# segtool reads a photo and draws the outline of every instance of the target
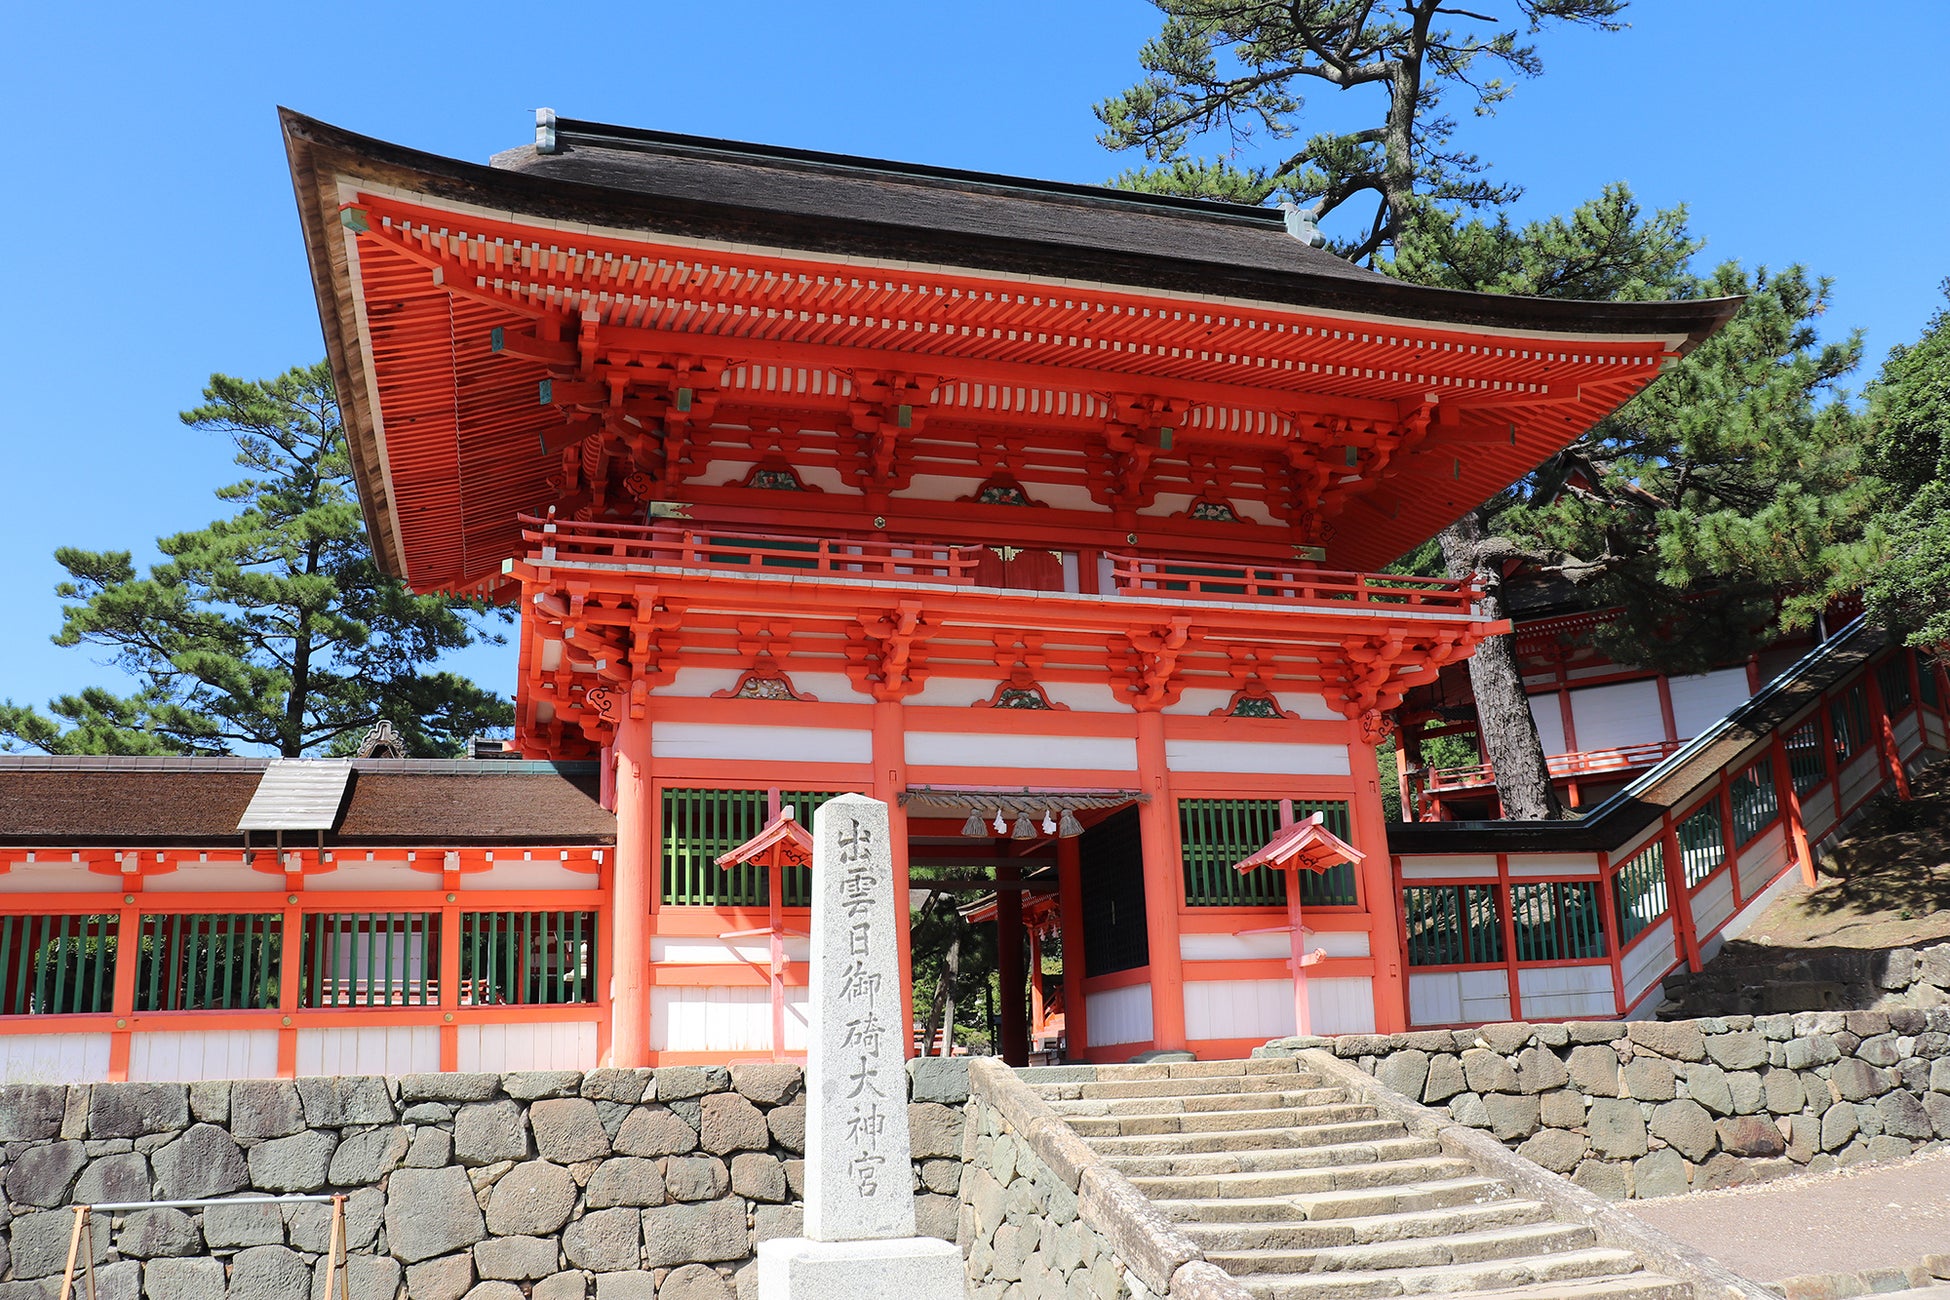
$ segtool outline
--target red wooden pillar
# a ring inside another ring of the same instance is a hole
[[[887,804],[893,883],[903,1036],[907,1056],[915,1053],[911,943],[910,862],[907,815],[899,797],[907,787],[904,729],[904,704],[898,699],[877,699],[872,707],[872,753],[874,765],[874,797]]]
[[[131,1034],[141,939],[140,909],[136,905],[142,881],[140,875],[126,875],[123,888],[131,891],[123,895],[117,930],[117,960],[115,965],[112,1009],[116,1018],[111,1036],[107,1081],[118,1082],[127,1080],[132,1046]]]
[[[1062,992],[1064,1005],[1066,1058],[1080,1058],[1088,1043],[1084,982],[1086,975],[1083,929],[1083,891],[1080,862],[1080,837],[1059,838],[1056,844],[1062,953]]]
[[[1691,971],[1697,972],[1703,967],[1679,842],[1671,814],[1668,810],[1662,816],[1662,849],[1668,893],[1680,952]]]
[[[281,918],[281,954],[278,1005],[280,1016],[277,1043],[277,1073],[280,1078],[295,1078],[297,1071],[297,1033],[295,1017],[300,1005],[303,943],[303,916],[299,906],[302,895],[294,890],[285,895],[285,905]],[[287,885],[302,889],[303,872],[295,877],[287,873]],[[314,960],[324,960],[324,954],[314,954]]]
[[[627,718],[620,723],[613,747],[617,840],[611,902],[612,1001],[611,1006],[611,1064],[622,1069],[648,1066],[650,1006],[649,959],[650,906],[657,849],[654,837],[651,732],[649,721]]]
[[[1794,782],[1788,753],[1781,730],[1777,729],[1773,735],[1771,748],[1777,795],[1783,814],[1784,827],[1790,850],[1800,867],[1803,881],[1811,888],[1816,884],[1816,871],[1810,844],[1807,837],[1799,795]]]
[[[1893,727],[1880,684],[1879,664],[1866,667],[1863,674],[1879,760],[1893,782],[1899,798],[1906,801],[1912,797],[1899,747],[1893,733]]]
[[[1183,1050],[1187,1045],[1179,929],[1180,910],[1184,900],[1183,875],[1174,801],[1171,794],[1166,755],[1163,715],[1154,709],[1136,713],[1137,763],[1140,788],[1150,797],[1139,808],[1153,1030],[1152,1041],[1155,1050]]]
[[[1387,824],[1380,797],[1379,772],[1373,742],[1366,737],[1360,721],[1349,721],[1347,748],[1350,759],[1351,791],[1350,816],[1353,845],[1365,855],[1359,868],[1360,900],[1368,914],[1370,951],[1374,970],[1373,997],[1377,1033],[1405,1032],[1407,1025],[1407,997],[1401,941],[1400,902],[1387,842]]]
[[[1665,737],[1667,743],[1677,743],[1681,738],[1678,734],[1676,719],[1676,711],[1673,704],[1669,678],[1662,674],[1657,679],[1657,691]]]
[[[1019,882],[1021,870],[1012,863],[998,864],[995,872],[997,883],[996,901],[999,1053],[1007,1064],[1018,1067],[1027,1065],[1029,1029],[1026,1017],[1027,996],[1024,959],[1024,933],[1021,890],[1010,887]]]

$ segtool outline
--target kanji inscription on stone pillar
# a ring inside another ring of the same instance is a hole
[[[862,795],[845,795],[827,802],[815,812],[809,1003],[814,1020],[807,1067],[806,1236],[820,1243],[914,1237],[916,1224],[912,1187],[897,927],[906,923],[906,899],[896,900],[886,804]]]

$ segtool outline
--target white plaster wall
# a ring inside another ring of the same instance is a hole
[[[1595,877],[1600,873],[1596,853],[1524,853],[1509,855],[1509,873],[1516,878],[1558,877]]]
[[[1633,1004],[1666,973],[1677,959],[1674,920],[1669,916],[1642,934],[1635,946],[1628,949],[1622,957],[1621,968],[1627,1005]]]
[[[1734,872],[1720,869],[1702,886],[1691,902],[1696,933],[1701,936],[1708,935],[1733,914],[1734,906]]]
[[[593,891],[599,889],[600,877],[596,872],[570,870],[557,859],[544,858],[527,860],[516,858],[495,861],[485,872],[465,874],[460,881],[464,891],[497,890],[530,890]],[[589,904],[593,910],[596,901],[592,899]]]
[[[1180,956],[1183,961],[1286,960],[1290,955],[1290,936],[1285,933],[1272,933],[1239,935],[1180,933]],[[1307,951],[1321,950],[1331,957],[1361,957],[1370,955],[1369,935],[1361,931],[1314,931],[1306,937]]]
[[[536,1070],[590,1070],[597,1066],[597,1025],[589,1022],[559,1023],[463,1024],[457,1031],[457,1066],[461,1072],[502,1072]]]
[[[1784,823],[1784,818],[1774,828],[1760,835],[1741,852],[1737,864],[1742,894],[1750,898],[1772,881],[1775,876],[1793,864]]]
[[[872,738],[869,730],[804,727],[657,723],[652,729],[652,755],[657,759],[864,763],[872,762]]]
[[[1669,683],[1676,726],[1681,739],[1699,735],[1747,700],[1750,695],[1746,670],[1742,667],[1715,671],[1704,675],[1670,678]]]
[[[769,987],[676,986],[651,989],[651,1049],[659,1051],[768,1051],[772,1049]],[[808,1041],[808,991],[802,987],[785,989],[785,1052],[805,1052]]]
[[[228,863],[197,863],[181,863],[176,870],[149,878],[145,888],[157,892],[284,892],[283,875],[257,871],[238,862]],[[308,888],[320,879],[320,875],[307,876]]]
[[[1166,739],[1167,765],[1176,772],[1239,773],[1274,775],[1348,775],[1350,771],[1348,752],[1344,745],[1199,741]]]
[[[1522,1013],[1527,1019],[1610,1018],[1618,1014],[1609,964],[1590,966],[1520,968],[1518,974]]]
[[[108,1070],[111,1036],[107,1033],[12,1034],[0,1036],[0,1084],[34,1083],[49,1084],[85,1083],[105,1080]]]
[[[1577,746],[1581,750],[1605,749],[1665,740],[1664,725],[1655,681],[1646,680],[1577,689],[1570,692]]]
[[[301,1075],[382,1075],[433,1072],[440,1070],[439,1028],[430,1024],[405,1026],[335,1027],[298,1030],[296,1050],[296,1074]]]
[[[136,1032],[131,1036],[129,1078],[133,1081],[188,1082],[206,1080],[269,1078],[277,1076],[278,1030]]]
[[[1406,856],[1402,859],[1401,872],[1405,879],[1437,880],[1454,879],[1494,878],[1497,874],[1497,860],[1495,855],[1424,855]]]
[[[1086,994],[1088,1047],[1110,1046],[1122,1043],[1151,1041],[1153,1034],[1152,993],[1148,983]]]
[[[1409,1021],[1411,1025],[1442,1025],[1498,1022],[1509,1019],[1509,1005],[1507,971],[1500,970],[1411,972],[1409,976]]]
[[[1843,809],[1852,809],[1881,783],[1882,775],[1875,746],[1871,743],[1866,743],[1842,770],[1838,783],[1840,804]]]
[[[917,767],[968,767],[1079,770],[1135,771],[1137,765],[1135,737],[1059,737],[1024,734],[982,734],[912,731],[905,736],[907,763]]]
[[[694,964],[750,964],[769,969],[770,957],[769,940],[763,935],[729,941],[707,936],[653,936],[650,941],[650,959],[653,965],[665,963]],[[792,962],[806,962],[809,958],[809,938],[789,936],[784,941],[785,957]]]
[[[1286,1037],[1295,1032],[1293,987],[1289,980],[1188,981],[1184,986],[1186,1033],[1189,1040]]]
[[[94,873],[83,866],[65,862],[22,863],[0,873],[0,893],[65,893],[69,894],[120,893],[124,887],[120,877]],[[105,906],[115,900],[104,900]]]
[[[1802,807],[1804,828],[1812,841],[1819,841],[1836,822],[1836,805],[1833,781],[1804,797]]]
[[[1530,697],[1528,703],[1544,752],[1548,756],[1566,753],[1569,749],[1564,735],[1562,710],[1559,693],[1554,690],[1547,694]]]
[[[1319,1034],[1372,1033],[1376,1025],[1372,979],[1367,977],[1323,977],[1307,979],[1310,1031]]]
[[[306,877],[306,892],[426,891],[437,890],[442,887],[442,853],[432,852],[409,864],[404,858],[367,860],[348,854],[339,854],[332,870]],[[273,883],[281,886],[281,879],[267,876]],[[430,871],[415,869],[431,865],[435,869]]]

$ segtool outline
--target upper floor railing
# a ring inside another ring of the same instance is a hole
[[[983,545],[795,536],[673,524],[592,523],[524,517],[523,538],[531,546],[530,561],[542,564],[639,565],[707,571],[748,572],[774,570],[844,578],[964,587],[1042,585],[996,580],[993,556],[1001,549]],[[1101,585],[1107,594],[1174,601],[1241,601],[1365,607],[1470,616],[1481,594],[1473,580],[1335,571],[1299,566],[1270,566],[1104,553]],[[1071,563],[1058,590],[1080,591],[1078,565]]]
[[[1573,779],[1586,776],[1623,772],[1653,766],[1678,751],[1687,742],[1683,740],[1660,740],[1600,749],[1568,752],[1546,756],[1546,765],[1553,779]],[[1495,781],[1494,767],[1490,762],[1469,765],[1420,769],[1409,773],[1410,787],[1420,793],[1478,788],[1493,785]]]

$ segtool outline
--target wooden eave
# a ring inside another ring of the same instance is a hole
[[[460,265],[468,294],[436,293],[439,258],[477,256],[490,240],[537,236],[589,248],[749,264],[751,276],[795,288],[829,272],[1044,296],[1111,300],[1126,326],[1137,320],[1208,316],[1231,333],[1195,356],[1128,342],[1111,352],[997,341],[945,352],[938,337],[908,358],[915,369],[1112,362],[1114,380],[1166,392],[1203,374],[1272,390],[1268,399],[1399,407],[1424,384],[1419,374],[1389,376],[1385,341],[1451,360],[1468,357],[1482,374],[1489,354],[1530,357],[1528,381],[1469,381],[1442,394],[1473,410],[1491,397],[1511,430],[1505,446],[1458,446],[1445,498],[1418,491],[1391,497],[1359,518],[1360,562],[1376,567],[1525,472],[1729,319],[1739,300],[1588,304],[1436,290],[1365,272],[1294,243],[1266,211],[871,162],[576,123],[559,124],[568,149],[557,155],[505,155],[490,168],[366,139],[284,110],[282,120],[320,311],[367,523],[381,564],[419,589],[468,586],[508,555],[513,510],[539,508],[546,461],[530,454],[537,368],[485,354],[489,329],[529,323],[512,295],[503,308],[475,288],[478,266]],[[780,349],[846,349],[858,341],[805,326],[760,336],[712,317],[714,330],[663,335],[734,363],[744,347],[763,365]],[[1336,358],[1295,387],[1238,362],[1241,346],[1306,324]],[[378,196],[432,252],[402,257],[374,239],[354,242],[339,220],[349,194]],[[375,390],[403,375],[392,404],[425,407],[432,423],[417,432]],[[1052,309],[1023,327],[1041,339],[1076,328]],[[1555,359],[1570,379],[1553,387],[1536,378]],[[792,202],[764,201],[767,184],[789,189]],[[447,239],[447,226],[474,233],[475,243]],[[372,304],[391,313],[374,334]],[[1578,373],[1579,360],[1606,363]]]

